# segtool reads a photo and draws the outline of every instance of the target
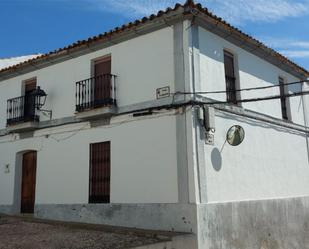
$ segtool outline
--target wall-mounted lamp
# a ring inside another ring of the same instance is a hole
[[[40,88],[40,86],[38,86],[32,93],[35,97],[37,101],[36,102],[36,107],[39,111],[43,105],[44,106],[46,101],[47,95],[45,91]]]
[[[39,87],[41,86],[37,86],[37,88],[31,93],[35,96],[36,102],[35,100],[35,105],[36,109],[44,113],[47,113],[49,116],[51,120],[52,118],[52,110],[41,109],[45,105],[47,96],[46,92]]]

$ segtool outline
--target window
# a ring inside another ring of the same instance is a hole
[[[116,106],[116,75],[111,74],[111,55],[106,55],[106,56],[98,58],[91,60],[91,78],[90,78],[76,82],[76,111],[79,112],[87,111],[96,108]]]
[[[236,84],[235,70],[234,67],[234,58],[233,54],[227,51],[224,51],[224,60],[225,74],[227,97],[227,102],[233,104],[237,104]]]
[[[89,203],[110,203],[110,161],[111,163],[110,154],[110,142],[104,142],[98,143],[90,144],[90,160],[89,183]]]
[[[288,109],[288,100],[286,96],[285,95],[287,94],[286,90],[285,83],[284,79],[281,77],[279,77],[280,96],[281,104],[282,118],[286,120],[289,120]]]

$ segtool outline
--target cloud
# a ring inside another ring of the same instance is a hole
[[[236,0],[205,0],[205,4],[218,15],[222,17],[233,24],[240,25],[248,21],[251,22],[274,22],[290,17],[297,17],[307,15],[309,14],[309,0]]]
[[[279,51],[281,53],[290,58],[309,58],[309,41],[290,38],[276,37],[278,38],[272,37],[259,37],[259,40],[263,41],[266,44],[270,47],[274,49]]]
[[[212,11],[217,15],[221,17],[235,25],[240,25],[246,22],[275,22],[288,17],[297,17],[307,15],[309,14],[309,0],[201,0],[199,1],[195,1],[201,3]],[[136,18],[149,15],[166,8],[172,6],[177,2],[184,3],[185,0],[180,1],[170,0],[91,0],[79,0],[86,2],[91,6],[96,9],[112,12],[116,12],[131,18]]]
[[[290,58],[309,58],[309,50],[283,50],[279,51],[279,52],[286,56]]]
[[[154,13],[172,6],[178,1],[170,0],[81,0],[89,3],[91,7],[101,10],[110,12],[119,13],[123,15],[128,17],[139,18],[143,16],[147,16]]]

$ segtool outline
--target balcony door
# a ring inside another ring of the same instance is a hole
[[[101,106],[109,103],[111,98],[111,57],[106,57],[106,58],[96,61],[95,60],[94,69],[94,98],[95,106]]]
[[[25,91],[24,110],[24,115],[25,121],[33,120],[35,116],[35,98],[32,93],[36,89],[36,85],[37,85],[36,79],[25,80]]]
[[[36,176],[37,153],[36,151],[32,151],[23,154],[22,165],[22,179],[21,200],[21,213],[34,213],[35,198]]]

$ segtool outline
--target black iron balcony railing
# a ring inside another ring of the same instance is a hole
[[[36,113],[36,103],[37,99],[36,96],[32,95],[25,95],[27,96],[23,96],[14,98],[7,100],[7,125],[12,125],[23,122],[35,121],[39,121],[39,117]]]
[[[76,83],[76,111],[79,112],[99,107],[116,105],[116,86],[115,84],[116,76],[111,74],[104,74],[80,81]]]

